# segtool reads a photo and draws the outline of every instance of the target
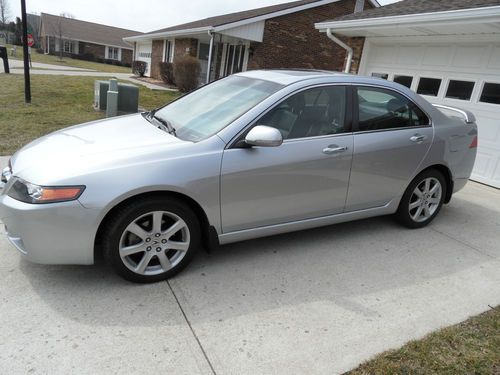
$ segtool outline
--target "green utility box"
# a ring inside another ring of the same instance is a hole
[[[118,83],[118,111],[122,113],[138,113],[139,88],[136,85],[130,84]],[[94,94],[94,106],[96,109],[105,111],[107,107],[107,93],[109,89],[109,81],[95,81]]]

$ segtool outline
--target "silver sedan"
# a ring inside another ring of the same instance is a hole
[[[318,71],[282,71],[245,72],[217,81],[154,111],[84,124],[52,133],[31,143],[16,153],[3,173],[0,194],[0,217],[5,224],[8,240],[30,261],[46,264],[92,264],[100,250],[118,274],[131,281],[152,282],[171,277],[185,267],[199,248],[234,242],[392,213],[405,227],[418,228],[430,223],[453,195],[467,183],[475,161],[477,144],[477,127],[472,113],[453,108],[437,108],[407,88],[384,80]]]

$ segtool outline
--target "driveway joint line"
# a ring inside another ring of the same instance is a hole
[[[179,308],[196,341],[206,360],[213,374],[213,375],[217,375],[217,374],[202,344],[190,322],[180,302],[169,281],[168,279],[166,282],[169,288],[172,293]]]
[[[459,243],[468,247],[481,255],[488,257],[494,260],[498,260],[498,258],[490,254],[486,253],[467,242],[456,238],[444,232],[443,232],[431,227],[429,227],[429,228],[437,233],[442,235]]]

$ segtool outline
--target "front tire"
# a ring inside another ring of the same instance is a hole
[[[161,197],[155,197],[136,201],[118,209],[106,224],[103,235],[103,248],[105,259],[120,276],[130,281],[140,283],[150,283],[165,280],[175,275],[187,266],[200,245],[200,228],[198,219],[191,209],[183,202],[176,199]]]
[[[396,216],[397,220],[406,227],[414,229],[423,227],[431,223],[438,214],[444,202],[447,187],[445,178],[439,170],[431,169],[421,173],[410,183],[401,200]]]

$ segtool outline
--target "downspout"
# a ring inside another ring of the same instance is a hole
[[[210,37],[209,57],[208,60],[207,76],[206,81],[207,85],[210,81],[210,77],[212,60],[212,55],[214,40],[214,34],[209,29],[208,33]]]
[[[347,51],[348,55],[347,56],[347,60],[346,65],[344,71],[345,73],[349,73],[351,67],[353,55],[353,49],[335,36],[333,34],[331,30],[331,28],[327,28],[326,31],[328,38]]]

